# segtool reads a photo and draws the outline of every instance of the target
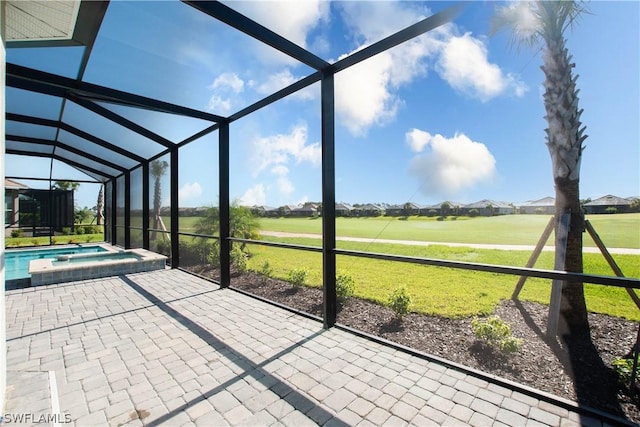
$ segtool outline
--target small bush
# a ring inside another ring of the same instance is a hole
[[[63,227],[62,230],[62,234],[65,235],[72,235],[72,229],[69,227]]]
[[[265,260],[261,267],[261,268],[259,272],[263,277],[264,280],[271,277],[273,273],[273,269],[270,264],[268,260]]]
[[[75,232],[77,235],[81,235],[85,234],[85,227],[83,226],[78,226],[80,227],[76,227]]]
[[[626,386],[630,385],[632,378],[633,362],[633,358],[617,358],[612,361],[612,367],[618,378],[619,384]],[[636,375],[637,378],[637,372]]]
[[[234,246],[230,253],[231,262],[235,267],[236,271],[241,274],[245,273],[248,269],[248,258],[247,254],[242,251],[238,246]]]
[[[614,207],[608,207],[605,209],[605,213],[608,214],[616,214],[618,210]]]
[[[477,217],[479,214],[479,210],[474,208],[469,211],[469,216],[472,217]]]
[[[472,328],[476,338],[485,342],[490,346],[499,350],[504,353],[511,353],[519,351],[522,348],[523,340],[513,337],[510,326],[499,317],[494,315],[486,319],[486,321],[482,321],[477,318],[472,319]]]
[[[11,237],[14,238],[20,238],[22,235],[22,230],[20,229],[15,229],[11,230]]]
[[[307,270],[303,268],[297,268],[291,270],[288,275],[288,279],[295,287],[299,287],[304,285],[306,280],[307,272]]]
[[[447,217],[445,216],[439,216],[437,219],[437,221],[445,221]]]
[[[349,275],[345,273],[338,273],[336,276],[336,290],[338,302],[344,305],[348,300],[354,294],[355,290],[355,282],[353,278]]]
[[[409,313],[409,306],[411,303],[411,297],[404,285],[395,289],[392,293],[389,298],[389,306],[394,312],[397,319],[401,320],[405,315]]]

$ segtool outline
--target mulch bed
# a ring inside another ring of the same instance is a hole
[[[590,314],[591,339],[587,336],[556,341],[545,338],[548,306],[527,302],[503,301],[494,312],[511,327],[514,336],[525,340],[520,352],[504,355],[476,339],[471,327],[471,318],[453,319],[410,313],[400,323],[396,320],[392,311],[384,306],[356,298],[351,298],[346,304],[338,309],[338,323],[409,347],[567,399],[640,423],[640,400],[624,386],[619,384],[616,374],[611,368],[611,362],[617,358],[628,356],[634,345],[638,331],[638,323],[605,315]],[[322,289],[307,287],[294,288],[289,282],[271,279],[250,272],[232,277],[232,287],[316,316],[322,317]],[[208,275],[204,270],[199,274]]]

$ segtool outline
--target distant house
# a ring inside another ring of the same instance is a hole
[[[555,215],[555,198],[551,197],[546,197],[538,200],[528,201],[519,205],[519,214],[546,214]]]
[[[316,205],[312,204],[306,204],[301,206],[297,206],[290,210],[290,215],[294,217],[311,217],[318,213],[318,209]]]
[[[446,200],[439,203],[432,205],[425,206],[421,206],[419,210],[419,215],[424,216],[429,216],[442,215],[446,216],[451,215],[459,215],[459,210],[463,205],[462,203],[456,202]]]
[[[606,195],[604,196],[584,204],[585,213],[592,214],[596,214],[611,213],[612,207],[618,213],[625,213],[632,212],[632,201],[628,199],[612,195]]]
[[[515,214],[515,210],[514,206],[505,202],[483,199],[484,200],[465,205],[459,209],[459,214],[470,214],[472,210],[477,209],[478,215],[485,216]]]
[[[19,195],[22,190],[28,190],[29,187],[16,181],[9,179],[5,179],[5,229],[10,228],[19,228]]]
[[[278,208],[266,206],[254,206],[250,208],[250,209],[253,215],[261,217],[276,217],[280,214]]]
[[[407,203],[388,206],[385,210],[386,216],[404,216],[419,215],[421,207],[415,203],[407,202]]]
[[[353,206],[343,203],[336,203],[335,208],[335,215],[338,216],[346,217],[351,215],[351,211],[353,210]]]
[[[354,206],[353,211],[353,216],[368,217],[372,217],[381,216],[385,215],[386,211],[384,207],[374,204],[370,203],[358,206]]]

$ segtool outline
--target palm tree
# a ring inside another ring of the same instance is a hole
[[[53,189],[65,190],[69,190],[74,191],[78,190],[80,183],[76,182],[68,181],[55,181],[54,186],[53,184]]]
[[[159,225],[160,219],[161,201],[162,197],[161,184],[161,178],[165,173],[168,167],[168,163],[166,161],[154,160],[150,165],[150,171],[154,179],[153,214],[153,229],[157,230]],[[153,238],[154,240],[157,232],[155,230]]]
[[[513,42],[519,45],[539,46],[542,52],[544,80],[544,104],[547,124],[546,143],[551,157],[556,196],[555,212],[557,217],[561,214],[570,213],[571,219],[566,251],[565,271],[583,273],[582,244],[582,234],[584,230],[584,215],[580,206],[579,187],[580,169],[583,143],[587,136],[580,119],[583,110],[578,108],[578,90],[576,86],[577,75],[573,73],[574,64],[566,46],[565,33],[587,9],[581,1],[544,1],[515,2],[498,10],[493,23],[493,32],[503,29],[510,30]],[[561,320],[560,333],[577,333],[589,330],[582,282],[570,282],[563,285],[560,312]],[[556,235],[556,249],[561,244]]]
[[[96,212],[96,222],[97,226],[102,224],[102,220],[104,216],[104,199],[103,190],[104,186],[100,184],[100,187],[97,199],[97,203],[95,208]]]
[[[251,212],[249,208],[241,206],[234,202],[230,207],[230,228],[229,232],[231,237],[254,240],[259,238],[258,227],[258,222]],[[244,251],[247,243],[241,242],[240,249]]]

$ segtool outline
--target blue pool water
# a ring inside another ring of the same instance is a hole
[[[99,246],[80,246],[76,247],[54,248],[26,250],[9,250],[5,251],[5,280],[25,279],[30,277],[28,272],[29,262],[35,259],[47,259],[45,258],[55,259],[61,255],[66,255],[103,252],[107,250]]]

